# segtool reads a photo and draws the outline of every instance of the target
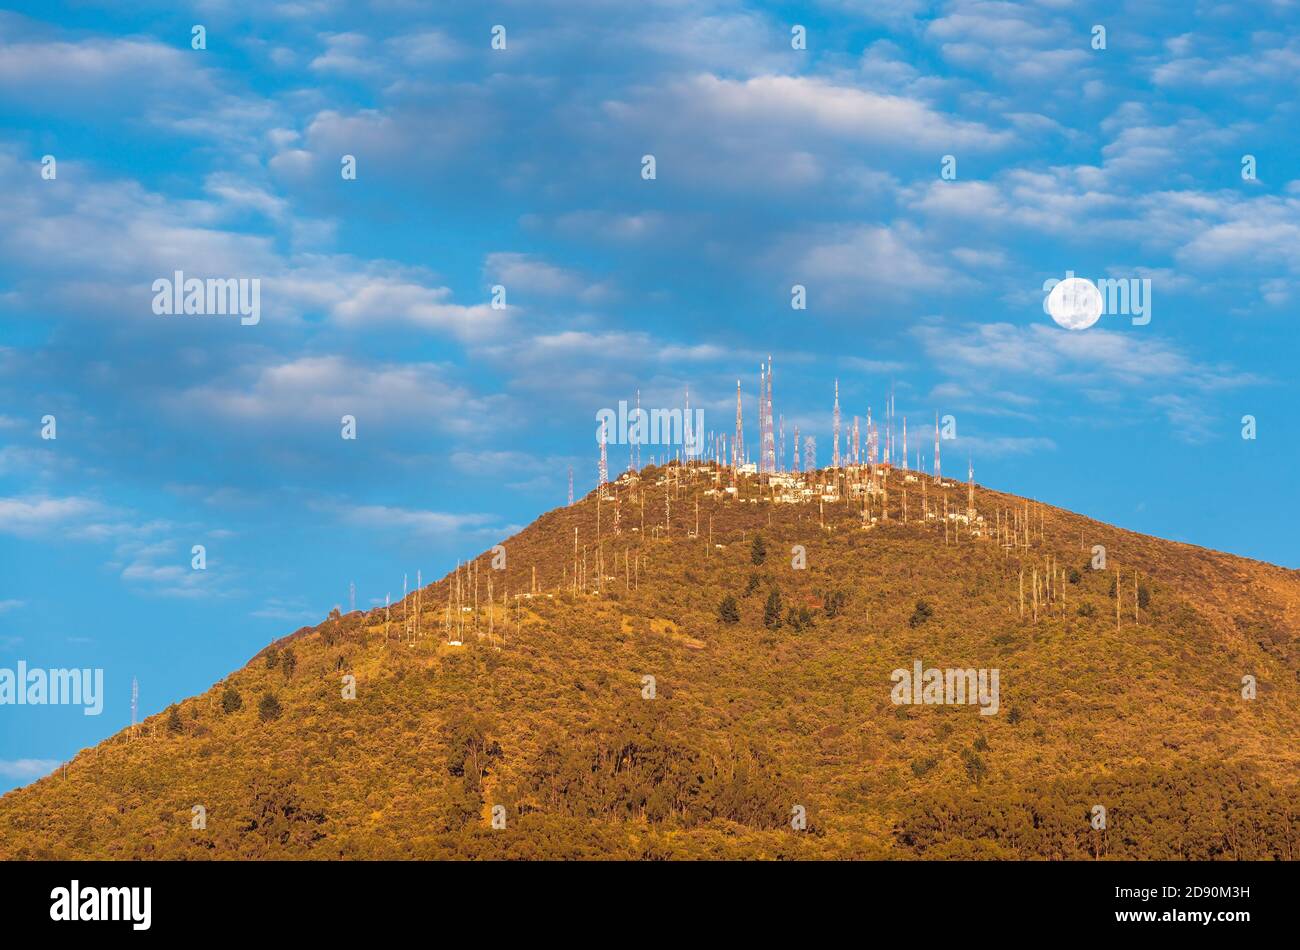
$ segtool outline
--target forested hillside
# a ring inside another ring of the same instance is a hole
[[[822,473],[834,501],[772,502],[772,489],[750,476],[729,496],[729,474],[656,467],[541,517],[516,536],[391,608],[332,616],[274,643],[210,689],[80,754],[55,774],[0,798],[0,858],[1108,858],[1282,858],[1300,857],[1300,579],[1294,571],[1120,530],[1053,507],[975,487],[976,522],[935,514],[967,511],[967,485],[936,486],[891,474],[885,493],[853,498],[848,478]],[[998,670],[1000,689],[996,714],[975,705],[895,704],[891,672],[923,666]]]

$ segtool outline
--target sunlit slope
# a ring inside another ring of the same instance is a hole
[[[849,479],[826,479],[838,500],[779,503],[751,476],[734,496],[717,493],[712,472],[648,468],[641,479],[544,515],[496,551],[384,611],[350,613],[288,636],[203,694],[83,752],[56,774],[0,798],[0,857],[49,857],[570,857],[1045,857],[1295,858],[1300,850],[1300,579],[1294,571],[1120,530],[1062,510],[976,487],[982,531],[941,515],[967,512],[967,489],[888,477],[886,494],[851,498]],[[983,716],[979,705],[895,705],[892,670],[928,667],[998,670],[998,712]],[[719,616],[726,597],[735,597],[735,622]],[[1105,547],[1106,570],[1094,570],[1094,546]],[[1093,828],[1095,805],[1105,807],[1106,828]],[[1255,699],[1242,697],[1246,677],[1254,677]]]

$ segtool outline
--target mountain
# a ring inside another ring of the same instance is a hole
[[[540,518],[517,535],[392,607],[332,616],[275,642],[210,689],[84,751],[52,775],[0,798],[0,858],[112,858],[1280,858],[1300,857],[1300,572],[1122,530],[1045,504],[974,486],[975,520],[967,519],[968,485],[855,469],[776,484],[745,474],[733,496],[729,471],[651,467]],[[896,703],[918,662],[922,669],[985,671],[983,704]]]

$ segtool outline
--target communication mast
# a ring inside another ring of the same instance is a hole
[[[886,426],[886,455],[885,462],[892,469],[896,453],[896,446],[894,440],[894,397],[892,385],[887,403]]]
[[[836,378],[834,389],[835,393],[833,413],[833,443],[832,468],[836,469],[840,469],[840,446],[841,418],[839,401],[838,396],[838,381]]]
[[[968,455],[968,518],[972,525],[975,517],[975,511],[973,485],[973,462]]]
[[[605,497],[608,478],[607,455],[607,420],[602,417],[600,441],[600,453],[598,467],[598,492],[600,499]]]
[[[867,458],[868,464],[874,468],[877,461],[877,441],[875,435],[875,429],[872,420],[871,406],[868,406],[866,421],[867,439]]]
[[[685,386],[685,403],[682,434],[683,438],[683,461],[689,463],[691,456],[691,447],[693,443],[691,425],[689,385]]]
[[[779,450],[779,460],[777,470],[784,471],[785,461],[785,445],[784,424],[783,413],[779,417],[779,437],[780,441]]]
[[[940,438],[938,420],[938,415],[936,410],[934,437],[934,462],[933,481],[936,485],[941,483],[940,446]]]
[[[744,455],[742,405],[740,380],[737,378],[736,391],[736,410],[735,435],[733,440],[731,453],[733,484],[739,467],[742,463]]]
[[[760,394],[760,398],[763,405],[763,414],[764,428],[761,434],[761,469],[768,474],[773,473],[777,470],[775,437],[773,419],[773,400],[772,396],[773,380],[772,358],[769,353],[765,376],[765,388]]]

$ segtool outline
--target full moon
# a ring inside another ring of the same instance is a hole
[[[1103,300],[1099,290],[1088,278],[1070,277],[1057,284],[1050,293],[1047,302],[1048,312],[1057,324],[1069,330],[1082,330],[1091,327],[1100,317],[1103,307]]]

